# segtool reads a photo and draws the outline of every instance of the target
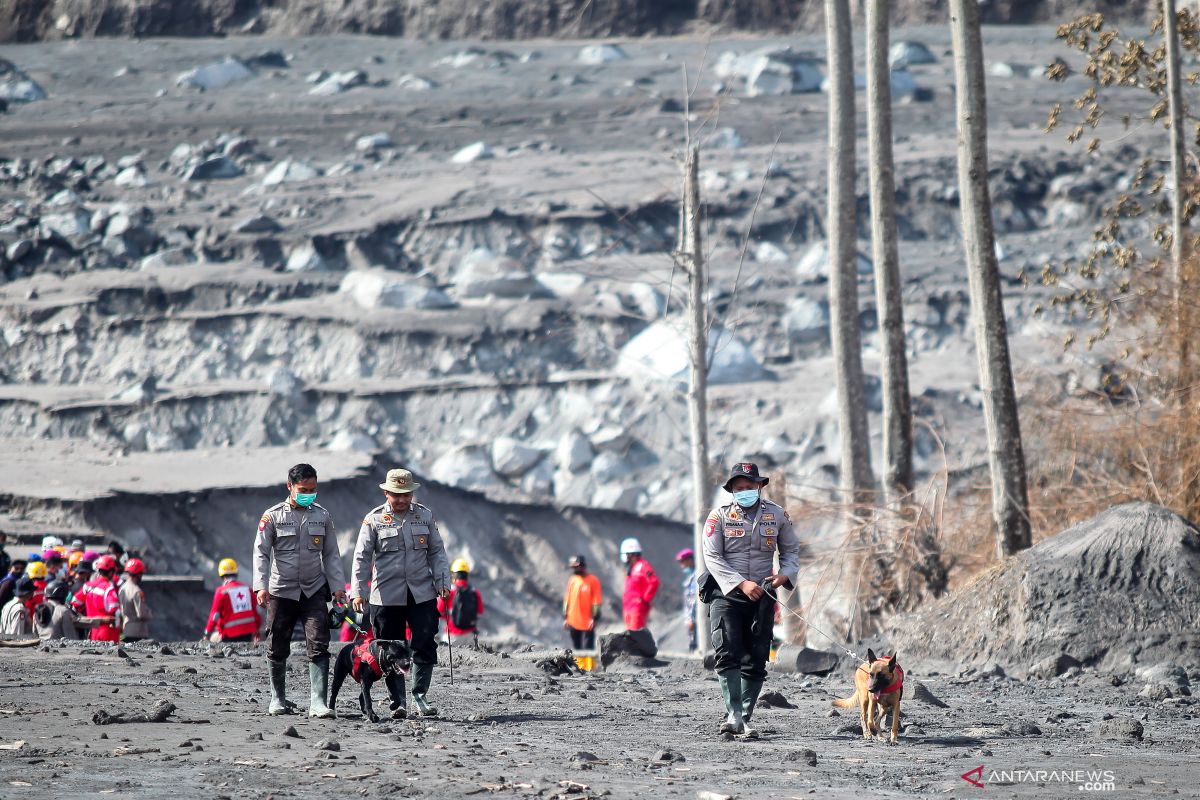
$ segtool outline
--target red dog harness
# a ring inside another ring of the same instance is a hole
[[[904,675],[903,668],[898,665],[894,671],[894,681],[887,687],[877,692],[872,692],[872,695],[875,700],[879,700],[882,694],[887,694],[896,691],[902,687]],[[878,660],[888,662],[891,660],[891,656],[884,656]]]
[[[369,646],[374,638],[373,631],[367,631],[361,643],[354,646],[351,674],[355,681],[361,683],[360,670],[364,664],[371,672],[376,680],[382,678],[383,670],[374,653],[370,651]]]

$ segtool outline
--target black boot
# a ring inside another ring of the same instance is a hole
[[[390,697],[393,698],[390,704],[392,719],[403,719],[407,717],[405,678],[401,675],[388,674],[385,678],[385,682],[388,688]]]
[[[413,699],[417,708],[417,712],[420,716],[435,717],[439,714],[437,709],[428,703],[426,697],[432,678],[433,664],[414,664]]]

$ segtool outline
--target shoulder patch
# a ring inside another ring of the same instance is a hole
[[[712,536],[719,521],[719,516],[715,513],[710,514],[705,525],[704,532],[706,537],[710,537]]]

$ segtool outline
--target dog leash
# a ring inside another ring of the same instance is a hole
[[[837,648],[857,661],[863,664],[869,664],[869,662],[814,625],[806,618],[794,610],[786,606],[777,595],[773,593],[767,586],[762,585],[765,594],[776,602],[785,611],[791,614],[805,623],[807,627],[819,633],[831,642]]]

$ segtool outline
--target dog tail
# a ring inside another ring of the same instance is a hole
[[[834,699],[831,703],[832,707],[845,708],[849,708],[857,706],[857,694],[849,698],[842,698]]]

